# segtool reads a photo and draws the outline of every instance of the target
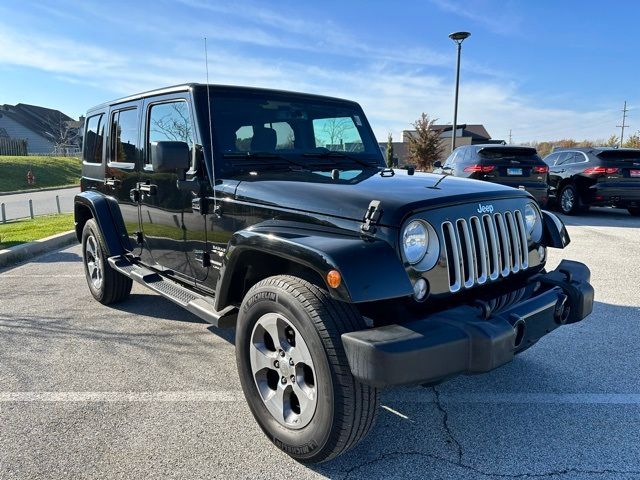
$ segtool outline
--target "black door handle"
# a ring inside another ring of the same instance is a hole
[[[142,192],[146,193],[151,196],[157,194],[157,185],[151,184],[142,184],[140,185],[139,186],[139,190]]]
[[[114,177],[113,177],[109,179],[105,179],[104,182],[105,185],[114,187],[120,184],[121,182],[121,180]]]

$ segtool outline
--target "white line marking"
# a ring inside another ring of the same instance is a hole
[[[82,278],[85,276],[81,274],[53,274],[49,275],[43,274],[11,274],[5,273],[7,274],[0,274],[0,278],[25,278],[29,277],[38,278]]]
[[[220,403],[245,401],[241,391],[168,391],[146,392],[120,392],[116,391],[104,392],[42,392],[33,392],[0,392],[0,402],[207,402]]]
[[[640,405],[640,394],[636,393],[563,393],[527,392],[515,392],[513,393],[471,393],[451,394],[441,393],[440,398],[443,403],[488,404],[598,404]],[[433,403],[433,396],[427,389],[423,393],[417,390],[394,396],[393,401],[389,398],[389,403]]]
[[[385,405],[381,405],[381,409],[382,408],[402,418],[406,420],[409,420],[409,417]]]
[[[114,391],[36,391],[0,392],[0,403],[5,402],[197,402],[226,403],[245,400],[241,391],[227,390],[217,391],[156,391],[136,392]],[[444,394],[440,396],[442,403],[490,404],[597,404],[640,405],[640,394],[588,393],[486,393]],[[414,403],[434,403],[433,395],[427,390],[423,391],[406,391],[387,400],[388,404]],[[409,417],[386,405],[381,405],[384,409],[403,418]]]

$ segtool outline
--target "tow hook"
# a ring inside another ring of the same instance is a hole
[[[554,318],[556,322],[560,325],[566,324],[570,314],[570,305],[567,301],[568,297],[564,294],[558,294],[558,301],[556,304],[554,312]]]

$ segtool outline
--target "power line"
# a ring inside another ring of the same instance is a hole
[[[509,145],[513,144],[512,143],[512,131],[510,128],[509,133]]]
[[[630,127],[626,123],[627,113],[628,109],[627,108],[627,103],[625,100],[624,105],[622,111],[623,114],[622,119],[622,124],[616,126],[621,129],[620,143],[620,147],[622,147],[624,135],[624,131],[626,127]]]

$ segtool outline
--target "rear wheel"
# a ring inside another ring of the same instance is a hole
[[[573,215],[584,209],[581,204],[577,190],[574,185],[567,185],[562,188],[559,195],[558,205],[561,212],[567,215]]]
[[[640,216],[640,207],[629,207],[628,209],[629,213],[633,216]]]
[[[132,286],[132,280],[111,268],[108,262],[101,233],[95,221],[91,219],[86,222],[83,230],[82,241],[83,262],[85,274],[89,288],[94,298],[105,305],[118,302],[125,299],[129,296]]]
[[[351,374],[342,344],[341,333],[367,328],[356,307],[332,299],[325,290],[302,279],[290,276],[275,276],[261,281],[249,290],[242,303],[237,325],[236,352],[240,381],[249,406],[256,420],[269,439],[278,447],[297,460],[306,463],[315,463],[331,459],[357,444],[370,430],[377,412],[378,394],[376,389],[360,383]]]

